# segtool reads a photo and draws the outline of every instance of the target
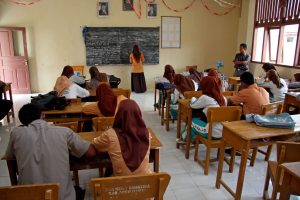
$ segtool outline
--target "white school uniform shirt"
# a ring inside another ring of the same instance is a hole
[[[15,157],[17,161],[19,175],[18,180],[19,184],[31,184],[54,183],[59,183],[59,195],[61,200],[72,200],[76,199],[75,192],[70,172],[69,155],[69,150],[74,156],[79,157],[83,156],[91,144],[81,139],[79,135],[75,133],[69,128],[52,126],[48,125],[46,121],[39,119],[26,126],[15,127],[11,133],[9,143],[6,152],[6,157],[10,158]]]
[[[68,79],[70,80],[74,83],[80,84],[81,85],[85,83],[85,79],[83,79],[83,78],[78,76],[74,74]]]
[[[199,109],[203,108],[203,112],[206,116],[207,118],[207,112],[208,108],[213,107],[220,107],[217,101],[213,98],[206,95],[201,95],[197,100],[194,96],[190,101],[191,102],[190,104],[191,108],[195,109]],[[213,126],[212,136],[216,138],[220,138],[222,137],[222,133],[223,127],[221,123],[214,123]],[[225,101],[225,105],[227,105],[227,100],[224,96]],[[207,129],[208,131],[209,124],[208,122],[207,125]]]
[[[266,88],[270,88],[270,90],[274,97],[274,101],[283,101],[285,98],[285,93],[287,93],[288,89],[286,82],[281,78],[280,79],[280,83],[284,84],[282,88],[277,88],[277,87],[272,81],[266,82],[259,86],[261,86]]]
[[[89,91],[85,89],[74,83],[72,83],[70,87],[68,89],[64,90],[63,95],[61,95],[66,97],[66,99],[73,99],[78,97],[82,98],[87,97],[90,95]]]

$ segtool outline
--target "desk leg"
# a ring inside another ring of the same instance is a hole
[[[285,172],[284,175],[282,186],[280,193],[280,195],[279,200],[283,200],[290,199],[290,195],[291,193],[290,189],[291,175]],[[276,194],[277,196],[277,193]]]
[[[240,200],[241,198],[242,191],[243,187],[245,172],[247,163],[247,159],[249,152],[249,143],[246,144],[246,148],[243,148],[242,153],[240,167],[239,172],[237,185],[236,189],[236,193],[235,200]]]
[[[10,84],[9,91],[10,100],[13,102],[12,95],[12,91],[11,86]],[[12,105],[12,110],[11,108],[12,113],[12,117],[15,118],[14,113],[14,105]]]
[[[157,97],[156,96],[157,94],[156,85],[155,83],[154,92],[154,111],[156,111],[156,102],[157,104],[156,99]]]
[[[225,145],[226,147],[224,139],[222,139],[222,144],[220,148],[220,152],[218,165],[218,169],[217,174],[216,183],[215,187],[218,189],[220,189],[221,180],[222,176],[223,169],[223,165],[225,153]]]
[[[160,102],[160,108],[161,120],[161,124],[163,127],[165,120],[164,116],[165,118],[164,113],[164,107],[163,102],[166,100],[162,100],[161,104]]]
[[[166,114],[165,112],[166,116],[166,130],[169,131],[169,127],[170,117],[170,95],[168,92],[167,94],[166,109]]]
[[[159,170],[159,149],[155,149],[154,152],[154,164],[153,162],[154,168],[154,172],[157,172],[158,174]]]
[[[181,111],[182,107],[180,103],[179,102],[178,109],[177,124],[177,133],[176,144],[176,148],[178,149],[180,145],[179,142],[181,141],[179,141],[181,138]]]
[[[9,173],[11,184],[12,185],[16,185],[18,184],[17,177],[17,164],[16,160],[8,160],[6,161]]]
[[[186,159],[189,159],[190,148],[191,140],[191,109],[188,109],[187,111],[188,113],[187,122],[186,124],[187,128],[186,132],[187,131],[186,151],[185,154]]]

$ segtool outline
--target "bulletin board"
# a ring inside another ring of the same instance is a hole
[[[181,48],[181,17],[175,16],[162,16],[161,19],[161,48]]]

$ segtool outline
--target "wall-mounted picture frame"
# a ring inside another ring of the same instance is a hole
[[[181,17],[177,16],[162,16],[161,19],[161,48],[181,48]]]
[[[98,17],[108,17],[109,15],[109,4],[108,0],[99,0],[98,5]]]
[[[121,0],[123,1],[122,8],[123,11],[133,11],[133,9],[132,5],[134,5],[134,1],[132,0]]]
[[[146,12],[147,10],[147,16],[148,18],[152,18],[157,17],[157,3],[147,3]]]

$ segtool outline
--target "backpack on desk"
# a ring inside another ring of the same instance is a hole
[[[42,110],[63,110],[69,103],[65,97],[58,97],[56,91],[52,91],[45,94],[39,94],[38,96],[32,97],[31,98],[31,103],[38,106]]]
[[[109,75],[109,83],[111,88],[118,88],[119,83],[120,85],[121,79],[116,77],[113,75]]]

